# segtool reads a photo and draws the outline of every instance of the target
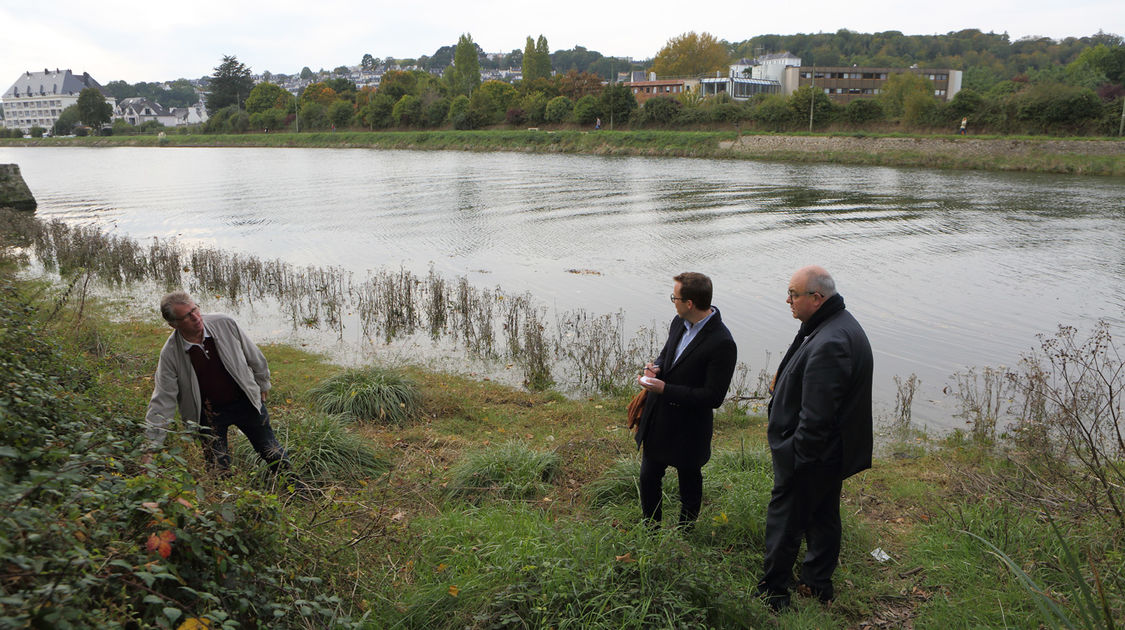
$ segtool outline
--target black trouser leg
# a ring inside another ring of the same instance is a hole
[[[800,573],[800,581],[823,592],[832,593],[832,576],[837,566],[840,552],[842,531],[839,506],[842,482],[837,479],[834,484],[830,483],[825,484],[825,490],[820,500],[814,507],[806,532],[807,549]]]
[[[677,467],[681,505],[681,509],[679,522],[681,526],[689,526],[697,520],[701,509],[703,486],[703,479],[701,469],[692,467]]]
[[[262,459],[268,464],[273,471],[288,471],[290,466],[286,451],[277,439],[270,424],[268,411],[263,401],[259,410],[255,410],[248,405],[246,411],[236,424]]]
[[[642,515],[647,520],[659,523],[662,519],[662,483],[667,465],[651,459],[646,456],[642,456],[640,472],[640,488]]]
[[[802,538],[809,534],[809,555],[805,557],[809,578],[829,583],[838,559],[840,538],[839,497],[841,482],[832,472],[818,466],[795,472],[782,486],[775,485],[767,511],[763,584],[773,592],[786,592],[792,584],[793,568]]]
[[[229,419],[228,415],[219,411],[212,411],[208,404],[200,420],[200,431],[199,436],[203,450],[206,466],[222,474],[229,472],[231,461],[228,440]]]

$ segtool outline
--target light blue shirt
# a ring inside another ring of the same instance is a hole
[[[675,353],[674,357],[673,364],[679,359],[684,349],[688,346],[698,333],[715,313],[714,307],[708,314],[708,315],[697,323],[693,325],[690,321],[684,320],[685,332],[682,336]]]

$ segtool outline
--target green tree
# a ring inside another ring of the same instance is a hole
[[[249,68],[240,62],[232,55],[224,55],[221,64],[215,68],[210,80],[206,101],[207,110],[209,114],[231,105],[241,107],[249,95],[254,85]]]
[[[450,100],[444,97],[438,97],[424,107],[423,116],[423,121],[426,126],[433,127],[439,127],[444,123],[448,115],[450,107]]]
[[[56,136],[63,136],[72,134],[75,126],[82,120],[77,105],[72,105],[62,110],[53,127],[52,133]]]
[[[532,81],[538,78],[546,78],[539,73],[539,65],[537,61],[534,41],[531,36],[527,36],[522,59],[522,77],[525,82]]]
[[[410,94],[405,94],[394,106],[392,112],[393,119],[398,126],[403,127],[416,126],[420,124],[422,120],[422,104],[418,98]]]
[[[902,116],[905,110],[905,104],[909,95],[917,93],[933,98],[933,85],[927,78],[912,72],[905,72],[890,75],[883,85],[879,97],[880,102],[886,114],[892,118],[898,118]]]
[[[586,95],[578,100],[574,105],[573,118],[576,123],[585,125],[594,123],[597,118],[601,117],[602,113],[601,104],[597,97],[590,95]]]
[[[545,78],[550,77],[552,72],[552,68],[549,48],[547,40],[541,33],[536,40],[535,50],[537,69],[536,69],[538,76]]]
[[[375,57],[369,53],[365,53],[362,58],[360,66],[364,70],[370,71],[375,69],[377,62]]]
[[[537,91],[529,93],[520,100],[519,106],[524,112],[526,120],[536,124],[540,124],[546,121],[545,115],[546,108],[550,100],[551,100],[547,94],[541,91]]]
[[[350,69],[346,66],[338,66],[333,70],[333,74],[341,76],[350,74]]]
[[[469,96],[481,83],[479,56],[479,48],[473,41],[471,35],[466,33],[461,35],[455,50],[454,61],[450,83],[454,94]]]
[[[545,111],[545,118],[546,122],[559,123],[566,121],[570,116],[574,108],[573,102],[567,96],[559,96],[552,99],[547,103]]]
[[[396,70],[391,70],[383,74],[379,87],[379,92],[388,95],[392,100],[392,102],[396,102],[403,96],[407,94],[414,94],[417,88],[418,79],[415,73],[411,72]]]
[[[463,95],[459,95],[452,99],[448,113],[448,121],[452,124],[455,129],[473,129],[473,121],[470,112],[470,104],[468,96]]]
[[[599,101],[602,117],[610,119],[602,122],[614,125],[625,124],[629,119],[631,114],[637,107],[637,103],[631,89],[621,83],[614,83],[606,86],[601,95]]]
[[[256,85],[250,92],[245,104],[246,111],[251,114],[259,113],[276,107],[287,108],[293,100],[292,94],[274,83],[263,82]]]
[[[355,112],[355,107],[350,101],[342,100],[336,100],[327,107],[326,115],[331,125],[337,129],[345,128],[350,125]]]
[[[105,100],[105,96],[96,88],[89,87],[81,90],[76,104],[79,118],[84,124],[95,129],[111,120],[114,108]]]
[[[304,66],[300,72],[299,75],[302,80],[311,80],[314,76],[314,74],[308,66]]]
[[[793,91],[788,100],[788,105],[793,111],[793,118],[807,126],[810,118],[810,107],[812,108],[814,125],[822,125],[831,121],[835,116],[835,106],[825,93],[821,89],[810,86],[805,86]]]
[[[519,94],[511,84],[500,81],[491,80],[481,84],[477,90],[481,95],[487,97],[491,102],[490,108],[492,112],[497,113],[502,116],[507,109],[515,104]]]
[[[707,32],[699,34],[692,31],[670,39],[658,53],[652,67],[652,71],[661,76],[690,76],[709,75],[727,68],[730,56],[725,45]]]
[[[389,127],[394,124],[393,113],[395,102],[388,94],[380,92],[370,99],[367,104],[362,107],[359,112],[360,121],[365,126],[372,129],[380,129]]]

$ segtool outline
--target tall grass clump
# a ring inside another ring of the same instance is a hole
[[[451,470],[447,490],[449,496],[478,501],[487,497],[503,499],[526,500],[542,498],[550,489],[550,485],[560,473],[560,462],[556,453],[536,451],[524,443],[514,441],[498,446],[492,446],[466,454]]]
[[[339,416],[322,413],[316,413],[275,424],[274,428],[279,440],[287,450],[295,473],[302,481],[318,483],[336,483],[369,479],[380,475],[391,469],[391,462],[377,451],[369,440],[349,431],[347,420]],[[247,440],[238,440],[234,450],[239,461],[249,466],[256,466],[259,459]]]
[[[601,476],[586,487],[584,493],[590,506],[597,508],[604,508],[614,506],[625,506],[638,503],[639,497],[639,483],[640,463],[638,459],[634,457],[620,459],[613,463]]]
[[[308,395],[314,407],[320,411],[330,414],[343,414],[359,421],[370,421],[391,425],[404,425],[417,413],[420,403],[420,394],[416,383],[401,371],[375,367],[350,369],[323,381],[310,389]]]

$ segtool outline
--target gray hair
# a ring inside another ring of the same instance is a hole
[[[806,280],[806,291],[819,293],[826,298],[832,297],[837,293],[834,279],[825,270],[818,268],[814,268],[809,270]]]
[[[190,305],[194,302],[187,292],[181,290],[171,292],[163,296],[160,302],[160,311],[163,318],[171,324],[174,320],[173,307],[176,305]]]

